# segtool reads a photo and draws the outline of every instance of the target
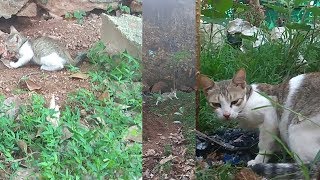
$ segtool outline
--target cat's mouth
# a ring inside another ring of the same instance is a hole
[[[15,53],[7,51],[3,51],[1,55],[3,58],[11,60],[9,59],[12,59],[14,56],[15,58]]]

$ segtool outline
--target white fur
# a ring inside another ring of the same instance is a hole
[[[320,113],[316,116],[309,119],[311,120],[304,120],[304,121],[297,124],[291,124],[288,129],[288,145],[291,151],[292,150],[304,163],[308,163],[312,162],[320,149]],[[297,160],[298,163],[300,163],[300,160]]]
[[[64,65],[66,62],[66,60],[62,58],[56,53],[54,52],[47,56],[41,58],[40,62],[42,66],[41,67],[42,70],[53,71],[59,70],[63,69]]]
[[[219,98],[221,108],[217,108],[216,111],[217,116],[221,119],[225,119],[223,114],[230,114],[230,119],[239,119],[239,126],[246,128],[253,128],[251,129],[259,128],[260,132],[259,137],[259,143],[258,145],[259,149],[259,153],[254,160],[249,161],[247,165],[253,165],[259,163],[267,162],[269,158],[262,154],[269,154],[273,152],[275,148],[275,141],[272,135],[278,135],[278,117],[275,109],[270,101],[266,98],[258,93],[257,85],[252,85],[252,92],[248,100],[246,96],[244,97],[243,101],[239,107],[234,105],[230,107],[231,103],[226,100],[222,95]]]
[[[43,57],[42,56],[40,61],[41,67],[40,69],[48,71],[55,71],[60,70],[64,68],[64,63],[65,65],[67,61],[59,56],[58,54],[54,52],[49,55]],[[14,68],[17,68],[22,66],[26,64],[31,61],[34,56],[34,53],[31,46],[29,42],[28,41],[24,43],[19,50],[19,55],[20,57],[18,61],[16,62],[10,62],[10,66]]]
[[[243,102],[240,107],[234,106],[230,107],[230,102],[227,102],[224,97],[220,97],[220,101],[221,107],[216,110],[218,117],[224,119],[222,114],[228,112],[231,114],[230,118],[235,118],[239,119],[239,123],[242,127],[249,128],[259,128],[260,133],[259,136],[259,153],[255,158],[255,159],[248,162],[248,166],[269,161],[269,157],[261,154],[270,154],[276,149],[274,136],[279,136],[279,131],[283,141],[288,145],[290,150],[294,152],[304,163],[309,163],[314,160],[315,157],[320,149],[320,113],[317,115],[306,120],[300,117],[301,121],[298,123],[288,125],[290,111],[284,110],[282,114],[280,124],[278,120],[281,117],[278,117],[276,109],[268,99],[258,93],[257,85],[253,84],[252,86],[252,93],[247,101],[245,97]],[[289,92],[283,107],[290,109],[292,109],[293,100],[292,100],[305,78],[305,75],[300,75],[293,78],[289,82]],[[302,161],[297,160],[298,163]]]
[[[304,74],[292,78],[289,82],[289,90],[288,95],[286,101],[284,105],[285,108],[290,108],[292,105],[292,98],[303,81],[305,76]],[[279,126],[279,129],[281,137],[285,142],[288,142],[288,131],[287,126],[288,124],[290,111],[285,109],[284,110],[282,114],[281,119]]]
[[[17,62],[10,62],[10,66],[13,68],[17,68],[22,66],[26,64],[33,58],[34,54],[34,53],[31,46],[29,42],[25,42],[21,47],[19,50],[19,57],[20,57]]]
[[[249,161],[247,165],[253,165],[259,163],[267,162],[269,160],[268,156],[262,155],[263,154],[269,154],[273,152],[275,148],[275,144],[274,139],[272,135],[278,135],[278,119],[277,115],[276,110],[272,105],[272,104],[269,100],[258,93],[257,85],[252,85],[252,94],[248,100],[245,104],[243,109],[241,113],[239,113],[239,117],[244,117],[239,120],[240,125],[245,126],[248,128],[259,128],[260,133],[259,134],[259,143],[258,145],[259,149],[259,153],[254,160]]]
[[[239,113],[243,107],[243,104],[246,104],[244,103],[242,103],[242,106],[231,106],[230,108],[231,102],[228,102],[223,95],[220,95],[219,98],[220,103],[221,107],[216,109],[215,111],[219,119],[225,119],[224,114],[228,114],[231,116],[228,118],[233,119],[237,118]],[[246,100],[246,96],[245,98],[244,102]]]

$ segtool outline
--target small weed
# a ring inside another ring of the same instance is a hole
[[[164,147],[164,156],[168,156],[172,154],[172,146],[170,144],[166,144]]]
[[[113,7],[110,5],[109,4],[106,8],[106,13],[109,14],[113,11],[114,11]]]
[[[77,21],[79,24],[83,24],[84,18],[84,17],[86,14],[86,12],[82,10],[78,10],[74,12],[73,15],[77,20]]]
[[[74,13],[68,12],[66,13],[65,16],[66,19],[70,19],[74,18],[77,19],[77,23],[79,24],[83,24],[84,18],[86,16],[86,12],[82,10],[78,10],[76,11],[72,12]]]
[[[79,72],[80,70],[80,68],[75,66],[69,65],[66,66],[69,71],[74,72]]]
[[[131,10],[130,11],[130,7],[120,4],[119,3],[119,8],[122,13],[130,14]]]
[[[73,14],[69,12],[68,11],[65,15],[65,18],[68,19],[72,19],[73,18]]]

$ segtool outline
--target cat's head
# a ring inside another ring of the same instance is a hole
[[[22,46],[23,42],[23,37],[12,25],[10,28],[10,33],[7,37],[4,43],[5,45],[6,50],[12,53],[14,52],[18,52],[19,48]]]
[[[246,95],[246,74],[244,69],[240,69],[234,76],[233,79],[216,82],[204,75],[200,75],[200,84],[203,90],[207,100],[209,104],[214,110],[219,119],[229,120],[230,119],[236,119],[244,107],[247,100]]]

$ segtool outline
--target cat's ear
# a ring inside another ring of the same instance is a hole
[[[17,33],[18,33],[18,32],[14,26],[10,26],[10,34]]]
[[[199,79],[200,83],[199,81],[200,86],[203,90],[205,93],[210,89],[213,87],[214,87],[214,81],[207,77],[207,76],[200,74],[199,75]]]
[[[244,89],[246,86],[246,74],[245,69],[241,68],[235,75],[232,80],[232,82],[234,85],[242,87]]]

